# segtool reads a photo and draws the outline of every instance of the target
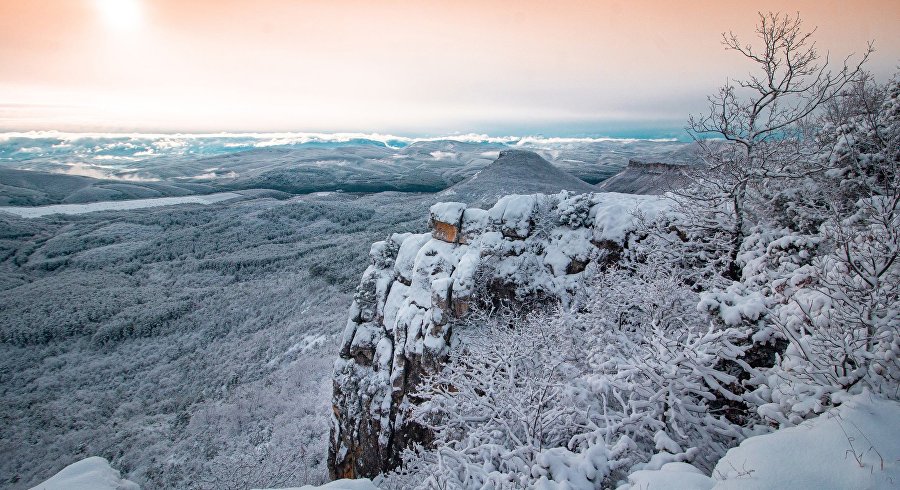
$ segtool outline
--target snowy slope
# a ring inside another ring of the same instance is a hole
[[[337,193],[284,200],[266,198],[229,200],[215,205],[183,205],[26,219],[0,212],[0,339],[0,372],[4,372],[0,397],[0,488],[22,490],[37,484],[86,455],[103,455],[129,479],[149,488],[185,488],[187,480],[229,480],[233,468],[251,466],[253,473],[241,481],[247,487],[294,486],[324,482],[331,390],[330,373],[341,323],[352,300],[353,287],[366,266],[369,244],[395,231],[424,231],[429,203],[420,196],[404,194],[352,195]],[[254,449],[261,439],[276,456],[260,459]],[[279,479],[272,467],[296,472],[297,478]]]
[[[506,150],[499,153],[499,158],[478,173],[440,193],[440,197],[475,205],[490,205],[503,196],[513,194],[554,194],[564,190],[580,193],[592,192],[596,190],[593,186],[561,170],[534,152],[521,150]]]
[[[649,490],[706,489],[729,490],[803,489],[895,489],[900,483],[900,404],[864,393],[853,397],[840,406],[797,426],[778,430],[772,433],[748,438],[731,450],[719,461],[710,478],[686,463],[670,463],[657,470],[641,470],[630,475],[628,484],[621,486],[619,490]]]
[[[112,468],[106,459],[94,456],[81,460],[66,467],[55,475],[42,483],[32,488],[32,490],[139,490],[139,486],[133,482],[122,478],[119,471]]]
[[[750,438],[728,452],[713,471],[717,489],[815,488],[821,490],[859,488],[898,488],[900,484],[900,403],[863,394],[856,396],[839,407],[797,426],[780,430],[770,434]]]

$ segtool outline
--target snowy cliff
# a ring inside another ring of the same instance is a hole
[[[628,162],[627,167],[615,175],[597,185],[598,190],[609,192],[616,192],[636,194],[661,194],[674,188],[682,187],[690,181],[686,172],[687,164],[655,163],[642,162],[633,159]]]
[[[620,251],[639,237],[633,236],[636,212],[650,217],[669,207],[665,198],[608,193],[574,194],[565,191],[554,195],[508,195],[486,210],[454,202],[435,204],[430,211],[431,233],[393,235],[387,240],[371,245],[371,261],[357,289],[344,332],[340,356],[334,367],[333,421],[329,465],[332,478],[370,477],[397,466],[400,452],[414,442],[428,442],[429,433],[406,418],[406,409],[417,402],[410,393],[424,376],[437,370],[447,357],[454,326],[468,313],[476,299],[514,301],[554,300],[565,301],[575,292],[592,264],[603,265],[615,262]]]

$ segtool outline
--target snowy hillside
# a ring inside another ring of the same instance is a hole
[[[822,490],[859,489],[894,489],[900,481],[900,402],[885,400],[867,393],[853,397],[840,406],[795,427],[782,429],[766,435],[751,437],[729,451],[716,465],[710,477],[686,463],[668,463],[659,469],[639,471],[628,476],[629,484],[621,486],[618,490],[697,490],[706,489],[729,490],[764,490],[778,488],[813,488]]]
[[[86,455],[100,455],[141,485],[176,487],[193,478],[222,482],[240,470],[248,483],[315,483],[324,479],[331,383],[329,374],[354,286],[367,265],[369,244],[395,232],[427,231],[428,208],[442,197],[432,194],[312,194],[294,198],[272,191],[239,191],[241,198],[206,204],[173,204],[179,199],[147,200],[169,206],[127,210],[143,202],[107,202],[61,208],[35,207],[25,210],[34,215],[53,210],[94,211],[86,214],[50,215],[27,219],[0,212],[0,368],[4,389],[0,396],[0,416],[9,421],[0,428],[0,472],[12,488],[26,488]],[[438,143],[411,144],[408,152],[465,151],[466,147]],[[588,185],[550,167],[561,182]],[[528,176],[520,174],[508,182],[527,185]],[[285,451],[302,440],[306,451]],[[559,189],[565,185],[542,181],[538,184]],[[511,177],[521,170],[504,164]]]
[[[592,192],[595,188],[583,181],[555,167],[549,162],[534,152],[518,150],[505,150],[500,152],[496,160],[470,177],[438,194],[444,199],[461,201],[468,204],[488,206],[504,196],[512,194],[530,194],[539,193],[550,194],[565,190],[577,193]]]
[[[89,454],[100,456],[145,488],[183,488],[187,481],[210,481],[209,488],[298,485],[325,481],[331,368],[344,316],[372,242],[396,230],[418,231],[426,228],[427,196],[382,194],[362,197],[337,193],[289,200],[263,198],[199,205],[194,204],[25,219],[0,212],[0,420],[0,488],[25,489]]]
[[[675,192],[656,197],[608,193],[507,195],[487,210],[450,201],[430,207],[431,234],[396,233],[374,245],[350,310],[334,372],[333,421],[328,464],[332,477],[378,477],[383,488],[613,488],[631,481],[634,489],[676,481],[700,488],[844,487],[887,488],[896,484],[900,340],[900,87],[896,81],[883,89],[866,86],[824,118],[816,141],[783,139],[704,144],[704,166]],[[528,175],[553,175],[555,170],[533,155],[504,153],[498,161],[527,159]],[[491,172],[505,166],[489,166],[481,192],[507,184]],[[459,186],[477,201],[479,175]],[[512,186],[528,178],[513,171]]]

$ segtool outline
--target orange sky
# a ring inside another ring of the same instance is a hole
[[[807,26],[818,26],[819,46],[839,56],[863,50],[867,40],[874,39],[878,50],[869,68],[884,79],[900,67],[900,1],[700,1],[679,3],[663,1],[508,1],[94,0],[0,0],[0,129],[127,130],[350,130],[418,133],[455,131],[514,132],[518,127],[553,132],[553,127],[574,126],[587,130],[610,122],[682,124],[688,113],[702,109],[705,96],[726,78],[744,75],[750,67],[720,45],[720,32],[731,29],[749,39],[759,10],[800,11]]]

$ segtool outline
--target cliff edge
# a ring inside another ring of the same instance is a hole
[[[460,325],[476,298],[522,301],[540,299],[565,301],[572,296],[588,273],[590,264],[605,265],[616,261],[619,253],[634,240],[634,211],[652,216],[667,209],[668,203],[661,197],[610,193],[578,194],[563,192],[553,195],[508,195],[486,210],[455,202],[438,203],[430,208],[430,233],[392,235],[389,239],[371,245],[371,263],[362,276],[344,330],[340,355],[334,366],[333,415],[328,467],[332,478],[371,477],[397,467],[402,450],[414,443],[429,443],[430,433],[406,417],[406,408],[418,402],[412,394],[423,377],[438,370],[447,358],[453,329]]]

